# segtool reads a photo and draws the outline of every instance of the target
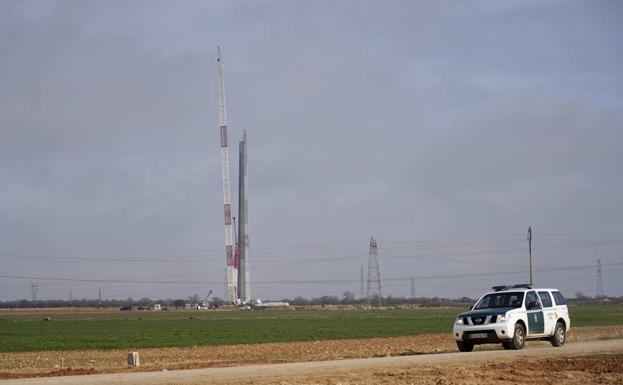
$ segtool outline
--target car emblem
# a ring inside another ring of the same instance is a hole
[[[478,323],[482,322],[481,321],[481,318],[475,318],[475,322]]]
[[[537,322],[538,318],[536,312],[534,315],[534,321]]]

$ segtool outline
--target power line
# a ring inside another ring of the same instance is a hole
[[[0,250],[0,255],[80,255],[101,256],[120,255],[145,255],[149,256],[167,254],[172,258],[183,257],[183,254],[191,254],[191,257],[204,258],[208,256],[222,257],[222,249],[213,248],[211,249],[185,250],[113,250],[109,251],[95,250]],[[426,248],[430,247],[436,249],[448,247],[455,247],[461,245],[468,246],[480,243],[488,245],[492,243],[516,243],[520,245],[522,234],[517,233],[507,234],[439,238],[435,239],[405,240],[384,241],[384,250],[392,250],[402,247],[398,245],[411,245],[409,249]],[[253,249],[259,253],[266,251],[269,255],[273,255],[275,250],[283,250],[288,251],[284,256],[292,256],[291,250],[307,250],[332,248],[336,251],[347,250],[362,250],[358,243],[349,243],[327,242],[327,243],[268,246],[257,246]],[[576,241],[589,241],[601,243],[605,241],[616,243],[623,243],[623,235],[600,235],[539,233],[539,242]]]
[[[221,261],[205,259],[211,255],[198,255],[194,256],[176,255],[159,256],[103,258],[103,255],[60,255],[14,254],[7,253],[0,254],[0,258],[9,259],[63,260],[96,262],[173,262],[177,263],[196,262],[220,264]],[[361,250],[349,250],[340,252],[331,250],[325,254],[309,254],[311,258],[293,258],[292,254],[282,256],[273,254],[271,258],[262,258],[258,255],[256,263],[283,262],[300,263],[306,261],[313,262],[332,261],[343,261],[359,259],[361,255]],[[525,249],[521,247],[513,248],[457,251],[448,253],[398,255],[389,253],[383,257],[388,258],[427,259],[434,260],[440,260],[445,257],[468,255],[480,255],[520,253]],[[541,246],[538,250],[558,250],[596,246],[609,246],[623,244],[623,240],[611,240],[607,241],[586,241],[569,244]],[[490,263],[471,260],[444,260],[448,262],[475,263]]]
[[[141,284],[161,284],[184,285],[218,285],[223,284],[223,281],[191,281],[187,280],[179,281],[157,280],[129,280],[107,279],[56,278],[39,276],[0,275],[0,278],[51,281],[76,282],[124,283]],[[408,281],[412,278],[420,280],[460,278],[505,275],[525,274],[525,270],[518,270],[516,271],[495,271],[472,273],[433,275],[383,278],[383,281]],[[337,283],[354,283],[359,282],[359,279],[321,279],[317,280],[274,280],[264,281],[258,280],[256,284],[314,284]],[[535,270],[535,272],[550,272],[594,269],[596,264],[582,265],[552,268],[547,268]],[[611,267],[623,265],[623,262],[602,264],[602,267]]]
[[[215,256],[221,256],[222,249],[212,249],[188,250],[125,250],[99,251],[89,250],[69,250],[21,251],[11,250],[0,251],[0,254],[18,254],[22,253],[29,254],[91,254],[100,255],[123,254],[196,254],[202,257],[211,253]],[[346,247],[350,249],[362,250],[359,243],[347,243],[327,242],[329,243],[305,244],[270,246],[257,246],[253,249],[258,251],[263,250],[271,251],[280,249],[287,250],[293,249],[298,250],[305,249]],[[453,242],[475,240],[482,240],[504,238],[511,236],[516,236],[519,234],[504,234],[502,235],[493,235],[466,237],[445,238],[422,240],[407,240],[387,241],[386,249],[390,249],[392,244],[414,244],[444,242]],[[287,256],[292,254],[288,251]]]

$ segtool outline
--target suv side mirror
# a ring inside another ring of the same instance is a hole
[[[539,308],[539,305],[537,301],[532,301],[528,303],[527,308],[528,310],[532,309]]]

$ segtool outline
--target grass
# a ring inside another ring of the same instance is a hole
[[[623,324],[623,305],[580,305],[576,306],[570,306],[569,308],[572,326],[596,326],[619,325]]]
[[[456,314],[465,309],[419,309],[415,310],[349,310],[339,311],[317,310],[275,310],[250,312],[138,312],[66,313],[5,313],[0,316],[0,352],[97,349],[127,349],[231,344],[302,341],[404,336],[428,333],[449,333]],[[623,324],[623,306],[587,306],[571,308],[572,326],[582,326]],[[50,322],[43,319],[49,316],[53,317]]]

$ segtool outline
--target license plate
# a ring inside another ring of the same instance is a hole
[[[487,338],[488,336],[488,334],[486,333],[472,333],[474,334],[470,334],[470,338],[474,339],[483,338]]]

